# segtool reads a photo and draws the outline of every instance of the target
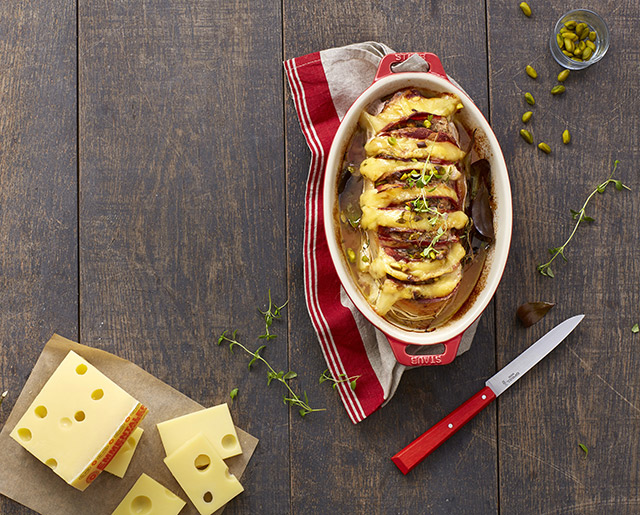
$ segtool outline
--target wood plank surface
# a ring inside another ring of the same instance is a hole
[[[564,96],[550,96],[560,68],[549,54],[548,38],[566,3],[530,1],[534,16],[526,19],[515,2],[338,2],[159,0],[104,2],[96,0],[12,1],[0,5],[0,391],[11,391],[0,412],[3,424],[46,339],[54,332],[127,358],[205,406],[227,401],[232,388],[240,389],[230,408],[237,424],[262,440],[243,478],[246,490],[224,513],[634,514],[640,512],[640,336],[630,330],[640,320],[639,195],[640,74],[637,1],[597,0],[588,7],[604,15],[613,35],[607,57],[584,72],[571,72]],[[449,366],[407,370],[392,401],[359,425],[351,424],[335,390],[317,380],[326,366],[304,302],[302,248],[309,155],[284,78],[282,60],[324,49],[367,40],[379,41],[398,51],[430,51],[439,55],[447,72],[467,91],[491,123],[505,154],[514,194],[514,228],[510,258],[496,297],[482,318],[473,347]],[[587,318],[558,349],[405,478],[388,458],[481,388],[488,378],[554,325],[579,312]],[[296,387],[307,391],[312,405],[327,408],[303,419],[283,405],[280,384],[267,387],[264,367],[247,371],[249,356],[214,345],[223,329],[237,329],[240,340],[255,350],[265,326],[258,309],[265,309],[269,288],[276,303],[289,302],[283,318],[274,322],[264,355],[277,368],[297,371]],[[596,221],[581,225],[566,251],[567,262],[554,261],[554,279],[541,276],[535,269],[569,234],[574,223],[568,209],[579,209],[589,193],[610,175],[614,160],[621,162],[615,175],[633,191],[608,190],[592,199],[586,213]],[[545,319],[526,330],[514,318],[518,304],[538,300],[557,302]],[[537,98],[529,128],[536,142],[545,141],[553,148],[549,156],[519,138],[525,90]],[[3,497],[0,514],[24,514],[33,512]],[[567,127],[574,136],[570,145],[563,146],[560,135]],[[539,72],[535,82],[523,72],[528,63]]]
[[[76,91],[76,22],[74,1],[54,0],[45,3],[25,0],[0,3],[0,391],[8,390],[9,394],[0,411],[0,425],[4,423],[40,352],[54,331],[75,338],[78,332],[77,228]],[[0,514],[25,514],[31,511],[4,497],[0,497]]]
[[[640,207],[637,163],[640,156],[637,135],[640,120],[638,52],[638,12],[636,2],[591,2],[588,7],[603,15],[612,32],[611,47],[603,60],[582,72],[571,72],[564,95],[553,98],[550,92],[561,69],[550,56],[546,37],[568,6],[561,2],[531,2],[533,17],[525,18],[514,2],[488,2],[489,52],[492,122],[505,154],[511,174],[514,199],[514,235],[509,263],[497,299],[498,363],[501,367],[552,326],[574,314],[585,313],[586,317],[573,335],[499,401],[500,512],[507,513],[604,513],[631,514],[640,511],[638,488],[640,477],[640,375],[639,335],[631,333],[631,327],[640,320],[638,242],[640,238],[637,220]],[[565,252],[568,262],[554,261],[554,280],[536,273],[536,264],[545,262],[550,256],[546,249],[561,245],[571,231],[573,222],[569,209],[579,210],[589,193],[609,176],[615,159],[622,161],[615,175],[633,190],[621,192],[610,186],[604,194],[595,197],[586,211],[596,222],[582,225]],[[526,330],[515,323],[514,312],[520,303],[541,300],[558,303],[542,322]],[[553,152],[548,156],[519,138],[520,116],[529,108],[522,96],[528,90],[537,98],[529,128],[536,142],[547,141]],[[514,32],[537,35],[516,48],[512,45]],[[567,127],[573,136],[571,145],[562,145],[561,134]],[[530,63],[539,73],[534,82],[523,70]],[[580,442],[588,447],[588,456],[579,448]]]
[[[263,506],[274,512],[286,512],[289,506],[288,413],[277,391],[267,391],[264,370],[247,373],[248,357],[214,344],[223,329],[235,329],[255,348],[254,336],[263,331],[257,307],[264,309],[269,287],[277,300],[286,298],[285,194],[284,190],[280,15],[270,2],[205,2],[179,1],[107,2],[85,0],[79,2],[80,144],[80,294],[82,343],[108,350],[131,360],[205,406],[230,401],[229,392],[237,386],[240,392],[231,409],[237,424],[262,440],[243,479],[250,492],[233,502],[227,513],[260,513]],[[270,343],[266,355],[284,368],[287,363],[286,330],[278,327],[279,339]]]
[[[390,457],[482,387],[485,379],[494,372],[495,354],[493,316],[491,307],[484,316],[474,344],[469,352],[445,367],[429,367],[406,371],[395,397],[389,404],[356,426],[350,422],[336,392],[324,383],[309,390],[310,397],[327,409],[325,413],[309,415],[306,419],[292,418],[291,437],[292,513],[494,513],[498,510],[495,428],[495,411],[492,406],[406,477],[397,470]],[[369,40],[383,42],[397,51],[430,51],[440,56],[446,71],[466,89],[484,113],[488,115],[484,5],[476,2],[464,10],[453,4],[430,3],[416,11],[414,3],[375,4],[359,2],[284,3],[284,45],[285,59],[328,48]],[[304,302],[302,250],[304,215],[304,191],[310,158],[291,100],[285,101],[289,221],[291,361],[297,372],[306,377],[317,378],[326,367]],[[328,20],[349,20],[343,24]]]

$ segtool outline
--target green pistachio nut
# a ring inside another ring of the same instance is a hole
[[[568,129],[563,132],[562,137],[563,142],[565,145],[570,143],[571,139],[571,136],[569,131]]]
[[[526,72],[531,78],[536,79],[538,75],[537,74],[536,70],[531,66],[529,65],[527,65],[525,69]]]
[[[533,114],[533,112],[531,111],[526,111],[522,116],[522,121],[523,123],[527,123],[531,118]]]
[[[529,5],[525,2],[521,2],[519,5],[520,8],[524,14],[528,17],[529,17],[532,15],[532,11]]]
[[[533,142],[533,138],[530,132],[524,129],[521,129],[520,131],[520,135],[527,143],[532,144]]]
[[[570,73],[570,70],[566,69],[564,70],[558,74],[557,79],[560,82],[564,82],[568,77]]]
[[[551,89],[551,93],[554,95],[556,95],[564,93],[566,90],[565,86],[563,85],[556,85]]]
[[[551,149],[549,145],[543,142],[542,142],[538,144],[538,148],[542,151],[548,154],[552,153],[551,152]]]
[[[526,92],[524,96],[525,99],[527,103],[531,105],[535,105],[535,100],[532,94],[528,92]]]

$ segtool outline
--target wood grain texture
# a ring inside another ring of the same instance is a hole
[[[0,425],[4,423],[40,352],[51,334],[56,331],[73,338],[78,333],[77,271],[76,53],[75,48],[76,22],[74,1],[54,0],[48,3],[17,0],[0,4],[0,391],[10,391],[0,411]],[[31,511],[1,496],[0,512],[4,514],[25,514]]]
[[[494,513],[498,510],[495,428],[495,408],[491,407],[452,438],[405,478],[390,460],[391,456],[481,388],[485,379],[493,373],[495,360],[493,313],[491,307],[483,318],[474,344],[469,352],[445,367],[425,367],[406,372],[395,396],[389,404],[355,427],[350,422],[335,392],[324,383],[308,389],[310,398],[327,408],[327,412],[302,420],[292,417],[291,437],[292,513]],[[454,3],[428,2],[417,10],[414,3],[375,4],[364,2],[326,2],[312,3],[284,2],[284,43],[285,59],[311,52],[361,41],[374,40],[385,43],[397,51],[432,51],[441,57],[445,70],[467,90],[484,113],[488,114],[486,70],[484,5],[476,2],[464,9]],[[302,250],[304,215],[304,190],[310,158],[291,101],[286,98],[286,125],[290,273],[291,362],[305,377],[318,378],[326,366],[307,313],[304,300]],[[327,20],[349,20],[342,24]]]
[[[555,324],[579,312],[587,316],[572,336],[499,400],[500,509],[505,513],[637,513],[639,509],[640,445],[637,436],[640,432],[640,340],[630,329],[640,318],[639,307],[638,214],[640,207],[637,165],[640,149],[636,135],[640,124],[637,13],[637,3],[594,1],[589,7],[604,16],[612,32],[611,48],[603,60],[582,72],[571,72],[564,95],[555,98],[549,94],[561,69],[550,56],[546,37],[527,38],[527,45],[512,46],[513,30],[526,34],[547,35],[568,7],[561,2],[531,4],[535,14],[527,20],[512,1],[488,2],[489,52],[492,121],[511,173],[514,198],[514,236],[509,264],[497,297],[498,362],[501,367]],[[597,221],[581,226],[566,252],[569,262],[555,261],[555,280],[538,275],[535,265],[549,259],[548,248],[560,245],[570,233],[573,223],[569,209],[579,209],[589,193],[610,175],[614,159],[622,161],[615,176],[633,188],[631,192],[618,192],[612,187],[592,200],[586,213]],[[539,300],[556,301],[557,305],[541,323],[525,330],[516,323],[513,314],[520,303]],[[547,141],[554,151],[548,156],[518,138],[522,113],[528,109],[522,96],[528,90],[537,98],[529,128],[536,142]],[[568,127],[574,138],[569,146],[562,145],[561,134]],[[528,63],[539,72],[535,82],[523,72]],[[588,457],[579,447],[579,442],[588,447]],[[625,223],[631,213],[632,223]]]
[[[280,15],[270,2],[237,2],[179,1],[107,2],[87,0],[79,2],[80,144],[80,226],[81,342],[125,356],[205,406],[229,401],[229,391],[238,386],[240,393],[232,408],[236,423],[262,440],[244,479],[251,493],[241,496],[228,507],[228,513],[259,513],[263,505],[277,513],[289,510],[288,412],[276,387],[266,392],[266,371],[247,372],[248,357],[214,344],[222,330],[238,328],[240,337],[255,348],[254,335],[265,329],[256,308],[265,308],[268,287],[279,301],[286,297],[285,197],[284,190]],[[283,368],[287,366],[286,329],[284,325],[273,330],[281,336],[270,344],[265,355]]]

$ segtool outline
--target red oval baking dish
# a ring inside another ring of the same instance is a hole
[[[341,282],[347,294],[357,308],[372,324],[386,335],[398,362],[407,366],[448,364],[455,358],[463,334],[488,305],[498,286],[507,261],[512,231],[512,200],[507,168],[498,141],[485,118],[466,93],[450,81],[436,55],[429,53],[416,53],[430,65],[428,72],[392,72],[393,65],[406,60],[415,53],[396,53],[385,56],[381,61],[372,85],[361,94],[345,115],[337,131],[328,156],[324,182],[324,226],[331,256]],[[361,114],[371,104],[404,88],[413,88],[440,93],[453,93],[458,96],[464,107],[460,112],[460,119],[465,128],[476,133],[474,146],[476,153],[489,162],[491,171],[491,195],[495,238],[489,249],[480,277],[472,294],[456,315],[444,324],[428,332],[400,327],[376,313],[360,290],[351,271],[342,247],[340,225],[338,184],[344,156]],[[415,346],[441,345],[445,349],[437,354],[408,353]]]

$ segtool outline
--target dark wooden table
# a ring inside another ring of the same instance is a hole
[[[11,392],[0,412],[3,424],[45,341],[55,332],[128,358],[204,405],[224,401],[235,386],[240,392],[231,410],[238,424],[262,440],[243,480],[247,491],[231,504],[226,513],[463,513],[625,514],[640,513],[640,336],[630,330],[640,319],[640,181],[638,177],[640,117],[639,19],[637,2],[594,0],[588,6],[605,16],[613,35],[607,57],[584,72],[572,73],[560,98],[548,94],[560,69],[548,52],[548,37],[555,20],[568,8],[567,3],[531,1],[534,16],[525,19],[516,0],[449,2],[296,2],[189,0],[10,0],[0,4],[0,387]],[[399,51],[433,51],[487,116],[502,146],[510,172],[514,201],[514,230],[510,257],[500,288],[483,318],[472,349],[448,366],[407,371],[393,400],[363,423],[352,426],[334,390],[317,381],[325,365],[304,303],[302,250],[305,181],[310,159],[284,79],[282,60],[322,49],[367,40],[378,40]],[[581,311],[587,318],[562,346],[407,477],[402,476],[388,458],[482,386],[487,378],[558,322]],[[221,330],[235,327],[251,346],[263,327],[257,308],[264,308],[268,287],[277,301],[289,300],[285,316],[271,327],[278,337],[269,344],[268,359],[299,374],[295,384],[326,410],[303,419],[283,405],[278,387],[266,388],[264,371],[247,372],[247,359],[214,345]],[[535,267],[570,234],[572,223],[569,208],[578,209],[591,190],[608,177],[615,159],[622,161],[615,175],[633,191],[608,190],[594,199],[587,212],[597,220],[580,227],[553,279],[540,276]],[[548,156],[519,138],[526,90],[537,96],[531,130],[554,149]],[[526,330],[514,319],[517,305],[535,299],[558,303],[543,321]],[[2,497],[1,513],[22,514],[30,511]],[[563,147],[560,134],[569,127],[574,141]],[[528,63],[539,71],[535,82],[523,73]]]

